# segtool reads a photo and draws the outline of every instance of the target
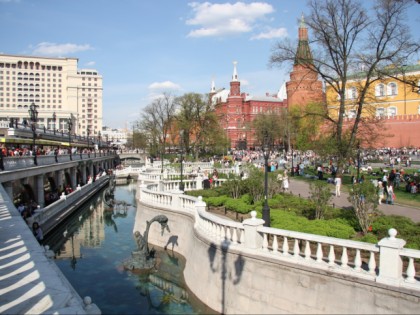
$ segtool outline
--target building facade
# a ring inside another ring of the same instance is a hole
[[[67,133],[70,119],[72,123],[72,133],[91,136],[98,135],[102,128],[102,91],[102,77],[95,69],[78,69],[78,58],[51,58],[0,54],[0,121],[16,121],[20,123],[29,120],[29,115],[28,111],[31,104],[35,105],[38,112],[38,127],[44,127],[51,130],[56,129]]]
[[[319,80],[317,73],[312,69],[313,62],[308,40],[308,30],[302,17],[299,28],[299,39],[295,61],[292,72],[290,74],[290,80],[281,86],[277,94],[271,95],[267,92],[265,96],[252,96],[241,92],[240,82],[238,78],[237,69],[237,63],[234,61],[234,68],[229,90],[222,89],[216,90],[213,81],[210,94],[211,101],[220,119],[221,124],[226,133],[232,147],[244,149],[261,145],[256,142],[255,134],[252,124],[256,116],[260,113],[277,113],[292,106],[304,106],[310,102],[320,102],[325,100],[322,81]]]
[[[287,102],[282,98],[285,98],[284,89],[280,89],[278,93],[272,96],[268,93],[264,96],[252,96],[246,93],[241,92],[240,82],[237,71],[237,63],[235,60],[234,65],[232,78],[229,90],[222,89],[216,90],[213,80],[210,94],[210,98],[221,125],[225,131],[227,137],[230,141],[230,147],[242,149],[252,148],[260,145],[255,138],[255,134],[252,123],[258,114],[263,113],[278,113],[287,107]]]
[[[367,95],[363,105],[362,117],[369,117],[379,125],[382,131],[382,136],[375,141],[375,147],[420,147],[420,63],[416,65],[407,65],[400,68],[390,69],[393,77],[390,77],[377,81],[369,87]],[[353,75],[347,83],[347,88],[345,92],[345,104],[344,123],[351,126],[358,109],[359,90],[365,86],[365,74],[362,72]],[[326,93],[327,105],[331,116],[338,117],[339,109],[339,97],[335,91],[331,88],[327,86]],[[407,80],[418,84],[417,88],[403,82]]]

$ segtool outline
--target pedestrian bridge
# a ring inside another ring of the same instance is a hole
[[[150,220],[157,214],[165,214],[169,219],[170,233],[162,235],[159,227],[155,226],[149,231],[149,242],[162,247],[170,246],[186,258],[185,279],[188,286],[204,303],[221,313],[263,313],[267,314],[294,313],[339,314],[375,314],[394,313],[417,314],[420,300],[420,287],[418,263],[420,256],[420,251],[404,248],[405,241],[396,237],[398,232],[390,228],[389,236],[374,244],[345,240],[271,228],[263,226],[264,221],[255,217],[239,222],[229,221],[206,212],[206,205],[201,199],[186,195],[176,189],[176,184],[166,191],[161,177],[154,176],[161,171],[149,168],[139,175],[138,198],[143,207],[138,207],[134,231],[145,231],[146,220]],[[202,289],[204,282],[207,289]]]

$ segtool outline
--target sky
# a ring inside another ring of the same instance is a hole
[[[283,83],[289,79],[289,68],[275,68],[268,66],[274,43],[285,38],[297,40],[298,22],[301,15],[309,13],[305,0],[203,1],[179,0],[0,0],[0,53],[52,57],[78,57],[78,69],[96,69],[103,78],[103,125],[113,128],[131,128],[133,122],[139,119],[142,109],[164,92],[179,96],[188,93],[209,93],[213,79],[217,88],[228,88],[233,72],[233,62],[237,61],[237,70],[242,92],[257,96],[277,93]],[[408,22],[413,36],[420,39],[420,5],[414,5],[408,13]]]

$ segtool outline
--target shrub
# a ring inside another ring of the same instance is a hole
[[[246,214],[253,210],[255,208],[250,205],[242,201],[243,200],[233,199],[230,198],[226,200],[224,204],[228,210],[231,210],[239,213]]]
[[[219,207],[224,205],[227,200],[230,199],[229,197],[225,196],[220,196],[216,197],[212,197],[204,198],[203,199],[209,207],[210,206]]]

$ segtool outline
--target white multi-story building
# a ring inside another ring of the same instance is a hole
[[[110,144],[118,146],[122,146],[126,145],[128,137],[131,136],[128,131],[127,129],[115,129],[104,126],[102,132],[102,139],[106,138]]]
[[[38,127],[44,127],[51,130],[56,129],[67,133],[69,118],[72,122],[72,132],[81,135],[87,135],[88,131],[91,136],[98,135],[102,128],[102,98],[103,94],[102,77],[95,69],[78,69],[78,58],[51,58],[0,54],[0,121],[9,121],[13,120],[18,122],[29,121],[29,108],[31,104],[35,105],[38,112]]]

